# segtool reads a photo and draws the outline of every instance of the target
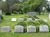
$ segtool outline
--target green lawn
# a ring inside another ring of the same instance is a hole
[[[50,33],[0,33],[0,37],[50,37]]]
[[[6,33],[0,32],[0,37],[50,37],[50,32],[46,33],[42,33],[38,32],[39,33],[16,33],[12,32]],[[10,16],[6,15],[8,16],[4,15],[4,19],[2,23],[0,23],[0,27],[3,26],[7,25],[11,27],[11,31],[13,31],[14,25],[18,23],[17,21],[15,22],[11,22],[11,18],[15,17],[16,18],[25,17],[27,15],[23,14],[25,15],[19,14],[21,15],[10,15],[12,16],[8,15]],[[47,18],[46,19],[48,20],[48,24],[50,27],[50,19],[48,19],[48,15],[36,15],[41,19]]]

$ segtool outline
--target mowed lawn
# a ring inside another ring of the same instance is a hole
[[[50,37],[50,33],[14,33],[8,32],[10,33],[5,33],[1,32],[0,35],[0,37]]]
[[[23,14],[25,15],[19,14],[21,15],[11,15],[7,16],[9,15],[4,15],[4,19],[3,20],[0,24],[0,28],[2,26],[10,26],[12,32],[5,33],[1,32],[0,33],[0,37],[50,37],[50,32],[46,33],[39,33],[41,32],[35,33],[15,33],[13,32],[14,26],[15,25],[19,22],[18,21],[14,22],[11,21],[11,18],[15,17],[14,18],[26,17],[28,15]],[[36,15],[41,19],[47,19],[48,20],[48,24],[50,27],[50,18],[49,20],[48,15]]]

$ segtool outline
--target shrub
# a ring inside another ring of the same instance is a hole
[[[17,25],[27,26],[26,25],[26,23],[24,22],[18,22]]]
[[[47,24],[48,25],[45,21],[41,20],[39,20],[40,25],[41,24],[45,24],[43,25]]]

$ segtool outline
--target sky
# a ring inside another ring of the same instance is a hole
[[[5,2],[7,0],[1,0]]]
[[[47,0],[49,1],[50,1],[50,0]]]

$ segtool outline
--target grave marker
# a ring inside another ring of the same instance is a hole
[[[36,27],[31,25],[29,26],[27,26],[27,32],[36,32]]]
[[[23,22],[24,20],[24,18],[18,18],[19,23],[20,22]]]
[[[39,31],[42,32],[49,32],[49,29],[47,25],[40,25],[39,27]]]
[[[14,27],[14,32],[24,32],[24,27],[20,25],[18,25]]]
[[[27,18],[27,21],[33,21],[32,18]]]
[[[0,15],[2,15],[2,10],[0,10]]]
[[[12,18],[11,21],[16,21],[17,19],[16,18]]]
[[[37,15],[36,12],[27,12],[27,15],[30,16],[36,16]]]
[[[8,26],[3,26],[2,28],[1,26],[1,31],[4,32],[10,32],[10,27]]]

